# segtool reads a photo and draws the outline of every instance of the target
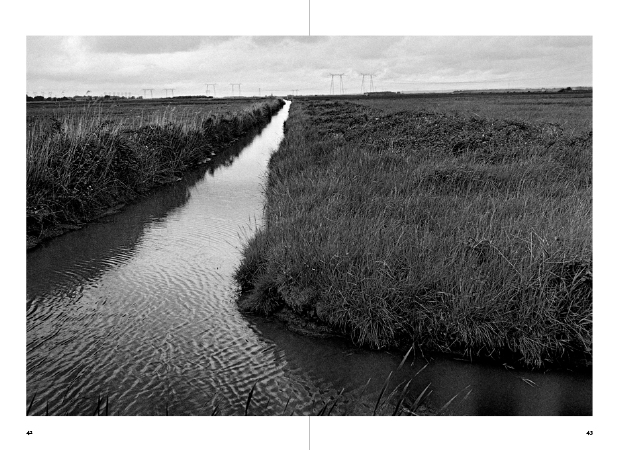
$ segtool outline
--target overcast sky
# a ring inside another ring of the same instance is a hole
[[[496,88],[526,88],[584,86],[592,86],[592,38],[580,36],[532,37],[473,37],[378,37],[241,36],[237,37],[149,36],[104,36],[96,37],[28,36],[27,41],[27,94],[82,95],[89,91],[94,95],[116,92],[143,95],[143,89],[154,89],[153,97],[166,96],[164,89],[174,89],[174,95],[197,95],[206,93],[206,83],[216,83],[216,96],[232,95],[231,83],[241,83],[241,95],[286,95],[297,89],[299,94],[328,94],[331,86],[331,73],[342,73],[345,93],[361,93],[363,73],[373,73],[374,90],[421,91]],[[339,91],[339,78],[335,79],[335,90]],[[369,77],[364,82],[369,89]]]

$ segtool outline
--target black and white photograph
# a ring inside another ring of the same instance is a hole
[[[479,449],[528,445],[526,436],[507,438],[502,431],[522,422],[535,430],[564,430],[560,436],[544,436],[544,442],[568,442],[563,448],[597,447],[594,432],[593,298],[593,75],[594,35],[577,27],[501,31],[494,22],[486,33],[439,26],[432,32],[396,17],[397,31],[384,22],[378,32],[338,31],[332,24],[356,8],[345,2],[334,16],[332,6],[305,0],[298,5],[299,15],[272,31],[235,4],[198,7],[201,15],[234,23],[239,13],[249,25],[246,32],[237,27],[183,26],[165,18],[167,5],[157,4],[158,25],[111,28],[81,25],[29,28],[22,34],[25,69],[25,136],[14,150],[25,188],[15,215],[27,214],[9,239],[26,231],[26,246],[13,244],[24,257],[22,291],[26,298],[25,338],[19,350],[24,390],[15,393],[25,411],[24,446],[44,448],[43,430],[57,422],[67,432],[63,448],[79,448],[67,431],[81,423],[89,428],[79,445],[107,448],[100,436],[113,436],[117,427],[151,430],[147,441],[132,435],[131,446],[186,447],[183,428],[201,439],[200,448],[373,448],[418,442],[458,442],[455,434],[479,432]],[[363,8],[378,8],[382,18],[405,15],[424,21],[407,2],[389,2],[390,9],[362,1]],[[482,438],[488,422],[505,443]],[[145,22],[150,13],[135,6],[133,19]],[[80,20],[96,20],[94,9]]]

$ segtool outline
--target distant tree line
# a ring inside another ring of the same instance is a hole
[[[213,98],[213,96],[201,95],[195,95],[191,96],[175,96],[171,98],[178,99],[198,99],[209,98]]]
[[[32,96],[26,95],[26,102],[37,101],[51,101],[55,102],[60,101],[82,101],[86,100],[90,101],[97,100],[113,100],[122,99],[139,100],[143,99],[143,96],[116,96],[112,95],[96,96],[83,96],[65,97],[67,96],[59,97],[45,97],[40,95]],[[192,96],[175,96],[169,98],[180,99],[212,99],[214,96],[200,95],[194,95]]]
[[[86,101],[101,100],[107,100],[128,99],[133,100],[138,99],[142,99],[142,96],[129,96],[131,97],[123,96],[112,96],[108,95],[100,96],[83,96],[65,97],[67,96],[59,97],[46,97],[38,95],[36,96],[32,96],[26,95],[26,102],[37,101],[49,101],[53,102],[64,101],[81,101],[88,100]]]

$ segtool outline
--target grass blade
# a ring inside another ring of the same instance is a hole
[[[283,411],[282,410],[282,415],[284,415],[286,411],[288,405],[291,399],[291,397],[289,397],[289,399],[287,401]]]
[[[419,405],[424,395],[429,388],[431,384],[430,382],[426,387],[419,395],[413,404],[410,411],[415,412]]]
[[[396,371],[400,369],[404,364],[411,351],[413,350],[414,344],[413,344],[407,352],[403,358],[401,362],[397,368]]]
[[[437,414],[437,415],[441,415],[441,413],[445,410],[446,410],[456,397],[461,394],[466,390],[470,388],[470,385],[468,385],[460,391],[455,395],[446,403],[441,407]],[[469,390],[469,391],[463,399],[462,401],[464,401],[468,396],[472,390]]]
[[[363,387],[359,396],[359,398],[363,398],[362,397],[365,391],[369,385],[371,381],[371,378],[369,378],[365,385]]]
[[[98,399],[97,404],[95,411],[93,415],[98,416],[99,416],[99,412],[101,403],[101,399],[102,400],[100,395],[98,395]]]
[[[460,393],[457,393],[447,402],[440,408],[437,414],[437,415],[441,415],[444,410],[452,403],[459,394]]]
[[[256,382],[252,387],[249,393],[246,403],[244,415],[247,416],[248,414],[250,404],[254,390],[256,386]]]
[[[378,397],[378,399],[374,408],[373,415],[376,415],[376,410],[377,412],[380,402],[380,401],[387,387],[390,380],[391,376],[393,372],[390,372],[390,373],[385,381],[385,382]]]
[[[33,403],[36,397],[37,393],[36,391],[32,398],[30,402],[29,406],[27,410],[27,415],[28,415],[33,405]]]
[[[214,408],[211,414],[211,416],[216,416],[218,414],[219,410],[219,403],[216,403]]]
[[[393,412],[393,416],[397,416],[397,414],[402,403],[404,399],[410,384],[412,381],[412,379],[410,379],[405,386]]]
[[[470,390],[469,391],[462,400],[462,402],[461,403],[465,401],[468,397],[472,391],[472,389]]]
[[[356,402],[355,403],[352,407],[354,410],[354,407],[358,405],[361,401],[362,403],[363,395],[365,392],[371,381],[371,376],[361,390]]]
[[[317,416],[322,416],[326,410],[327,406],[328,406],[328,402],[325,402],[325,403],[321,409],[318,413]]]
[[[416,376],[421,372],[427,367],[429,363],[427,363],[413,376]]]
[[[344,391],[344,388],[342,388],[335,400],[328,413],[327,412],[327,416],[330,416],[331,413],[335,407],[339,399],[342,395]]]

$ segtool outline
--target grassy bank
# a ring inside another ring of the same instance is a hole
[[[422,349],[511,360],[533,368],[555,363],[590,360],[592,327],[592,130],[575,132],[558,124],[422,111],[391,112],[345,102],[297,101],[292,106],[283,144],[272,157],[266,192],[265,224],[246,247],[235,277],[245,292],[240,304],[245,309],[269,314],[285,306],[306,317],[312,317],[350,336],[355,342],[380,348],[415,345]]]
[[[28,115],[27,126],[27,243],[30,248],[44,238],[92,219],[112,207],[132,200],[156,186],[176,180],[182,173],[198,164],[208,163],[209,158],[255,128],[265,125],[284,104],[283,100],[275,99],[219,111],[162,107],[158,109],[149,108],[146,112],[135,111],[130,114],[123,114],[111,107],[83,106],[72,109],[62,108],[47,114]]]

